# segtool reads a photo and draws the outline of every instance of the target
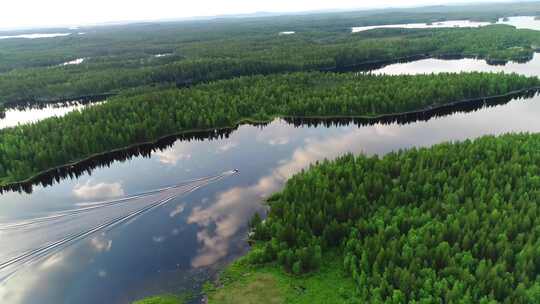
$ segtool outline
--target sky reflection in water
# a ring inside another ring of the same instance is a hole
[[[476,28],[493,24],[489,22],[480,22],[465,20],[448,20],[450,21],[434,22],[430,24],[422,23],[396,24],[370,26],[352,27],[352,32],[354,33],[383,28],[402,28],[415,29],[438,28]],[[540,30],[540,20],[535,20],[535,16],[517,16],[513,17],[509,17],[506,22],[502,17],[498,20],[497,24],[504,24],[513,26],[519,29],[525,29]]]
[[[51,187],[36,187],[33,194],[8,193],[0,197],[0,221],[10,221],[71,209],[84,202],[108,199],[143,192],[203,176],[210,176],[232,169],[240,169],[240,174],[209,185],[186,196],[178,197],[166,205],[115,229],[93,235],[27,268],[0,285],[0,303],[128,303],[137,298],[163,292],[179,292],[196,288],[225,263],[246,251],[246,221],[254,212],[263,210],[261,203],[265,198],[282,187],[287,178],[318,160],[332,159],[347,152],[373,154],[382,154],[404,148],[433,145],[440,142],[473,138],[488,134],[501,134],[511,132],[540,132],[540,111],[539,96],[526,100],[514,100],[505,105],[403,125],[394,124],[359,127],[353,125],[330,127],[295,127],[278,119],[266,127],[242,126],[227,139],[184,142],[178,141],[170,148],[152,154],[150,158],[137,157],[125,162],[115,162],[108,168],[100,168],[77,179],[63,181]],[[464,67],[464,60],[420,62],[414,64],[398,64],[382,69],[388,73],[425,71],[425,65],[430,64],[430,70],[446,71]],[[528,65],[515,65],[515,70],[528,75],[539,62],[536,55],[534,61]],[[483,69],[484,62],[468,61],[470,69]],[[514,69],[514,65],[508,65],[506,71]]]

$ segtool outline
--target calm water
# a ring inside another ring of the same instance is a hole
[[[507,22],[502,20],[504,19],[500,19],[498,23],[503,24],[508,24],[514,26],[519,29],[525,29],[540,30],[540,20],[535,20],[535,17],[529,16],[519,16],[517,17],[509,17]]]
[[[85,58],[78,58],[76,59],[62,63],[61,65],[63,66],[72,65],[78,65],[84,62],[85,60]]]
[[[402,24],[380,25],[373,26],[353,27],[352,30],[353,33],[371,30],[381,28],[407,28],[411,29],[432,28],[442,28],[465,27],[480,27],[492,24],[488,22],[478,22],[466,20],[453,20],[451,21],[435,22],[431,24],[421,23]],[[535,17],[529,16],[520,16],[516,17],[509,17],[507,21],[504,21],[502,17],[496,24],[505,24],[514,26],[519,29],[527,29],[540,30],[540,20],[535,20]]]
[[[15,38],[22,39],[33,39],[46,38],[50,38],[66,36],[70,35],[72,33],[34,33],[30,34],[13,35],[9,36],[0,36],[0,39],[11,39]]]
[[[10,271],[0,284],[0,303],[126,303],[145,296],[168,292],[177,293],[198,289],[200,285],[228,262],[247,251],[246,238],[247,221],[255,211],[263,211],[261,201],[282,187],[287,178],[318,160],[334,158],[347,152],[373,154],[382,154],[404,148],[433,145],[440,142],[473,138],[488,134],[501,134],[511,132],[540,132],[540,97],[513,100],[503,105],[482,108],[472,112],[461,112],[427,121],[404,124],[378,124],[360,127],[353,124],[341,126],[296,127],[282,120],[277,120],[264,127],[242,126],[232,132],[228,138],[196,141],[177,141],[170,147],[153,153],[148,157],[136,157],[124,162],[114,162],[108,167],[96,169],[77,178],[63,180],[50,187],[37,186],[32,194],[8,193],[0,196],[0,256],[7,260],[26,251],[32,253],[27,258],[19,260],[14,273]],[[477,60],[433,60],[388,66],[374,73],[419,73],[445,71],[497,69],[535,75],[539,59],[535,57],[529,64],[510,64],[505,67],[492,67]],[[114,220],[114,224],[54,248],[54,241],[101,224],[107,216]],[[37,252],[29,250],[43,246],[47,249]],[[141,213],[137,212],[145,207],[153,207]],[[94,208],[96,212],[86,212],[86,208]],[[239,169],[239,174],[231,174],[233,169]],[[75,213],[80,222],[72,220]],[[182,188],[164,188],[177,185]]]
[[[56,116],[59,117],[76,110],[80,110],[88,106],[91,106],[91,104],[74,104],[65,106],[60,104],[51,104],[41,108],[10,108],[5,111],[5,117],[0,119],[0,129],[16,126],[20,124],[26,124],[36,122],[47,118]]]
[[[431,24],[421,23],[400,24],[382,25],[369,26],[357,27],[353,27],[352,30],[353,33],[371,30],[381,28],[407,28],[411,29],[434,28],[442,28],[465,27],[478,27],[485,26],[491,24],[488,22],[478,22],[466,20],[453,20],[449,21],[435,22]]]
[[[529,76],[540,76],[540,53],[535,53],[532,60],[525,64],[521,63],[510,62],[505,65],[489,65],[485,60],[469,59],[454,59],[450,60],[442,59],[425,59],[411,62],[392,64],[370,72],[376,74],[396,75],[411,74],[421,74],[440,73],[444,72],[453,73],[472,71],[495,72],[516,73]]]

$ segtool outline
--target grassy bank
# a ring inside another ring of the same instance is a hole
[[[184,304],[186,300],[182,297],[180,297],[172,295],[163,295],[159,296],[155,296],[136,301],[131,304]]]
[[[247,255],[230,264],[220,275],[216,282],[206,284],[204,292],[209,304],[280,304],[284,303],[297,304],[340,304],[355,303],[353,295],[354,289],[354,282],[346,273],[341,262],[343,259],[340,253],[333,251],[325,254],[323,263],[317,271],[302,275],[292,275],[277,264],[273,263],[262,265],[255,265],[250,262],[251,256]],[[184,304],[185,298],[168,295],[163,295],[146,298],[132,304]]]
[[[249,256],[243,258],[235,262],[226,269],[220,278],[219,283],[220,287],[207,290],[208,304],[237,304],[260,303],[276,304],[285,303],[297,304],[334,303],[352,303],[352,292],[354,288],[352,279],[347,276],[340,261],[343,259],[336,253],[330,253],[324,256],[325,260],[318,271],[306,275],[296,276],[285,272],[282,267],[276,264],[270,264],[262,266],[253,266],[248,262]]]
[[[207,288],[208,304],[236,304],[259,303],[277,304],[284,303],[298,304],[333,303],[352,303],[354,286],[353,281],[346,273],[341,262],[343,257],[335,251],[324,255],[324,262],[317,271],[303,275],[292,275],[276,264],[254,265],[249,262],[250,256],[248,255],[238,260],[229,266],[220,277],[217,288]]]

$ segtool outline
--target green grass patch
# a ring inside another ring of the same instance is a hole
[[[287,273],[279,265],[273,264],[258,266],[249,264],[249,254],[230,265],[222,274],[219,281],[220,287],[206,286],[205,290],[208,296],[209,304],[271,304],[275,303],[310,304],[323,303],[327,304],[336,303],[354,303],[353,294],[354,287],[352,279],[346,275],[342,265],[343,257],[339,254],[334,252],[325,254],[323,258],[324,261],[320,269],[305,275],[298,276]]]
[[[186,297],[181,297],[173,295],[162,295],[158,296],[155,296],[147,298],[133,302],[133,304],[182,304],[186,302]]]

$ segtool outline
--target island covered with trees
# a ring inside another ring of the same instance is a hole
[[[540,210],[537,203],[540,198],[540,136],[536,134],[511,134],[498,137],[488,136],[473,140],[441,144],[431,147],[394,152],[383,156],[346,155],[333,161],[323,161],[292,177],[283,190],[268,199],[268,213],[264,222],[257,214],[251,222],[255,246],[247,256],[230,267],[223,276],[224,289],[208,289],[211,303],[228,303],[225,298],[241,297],[253,286],[250,279],[267,282],[275,297],[291,303],[309,303],[309,299],[325,299],[332,303],[538,303],[540,299],[540,281],[537,275],[540,264],[538,248]],[[322,290],[322,286],[336,286],[331,293]],[[252,297],[264,292],[251,290]]]
[[[389,76],[349,73],[300,72],[289,74],[241,77],[181,89],[161,87],[157,88],[139,88],[110,99],[107,103],[70,113],[63,117],[54,117],[33,124],[0,130],[0,183],[4,185],[25,180],[45,170],[77,161],[97,153],[101,153],[139,143],[154,141],[168,135],[200,130],[233,127],[243,122],[266,122],[278,117],[373,116],[426,109],[458,101],[496,96],[539,87],[540,79],[513,74],[476,73]]]

